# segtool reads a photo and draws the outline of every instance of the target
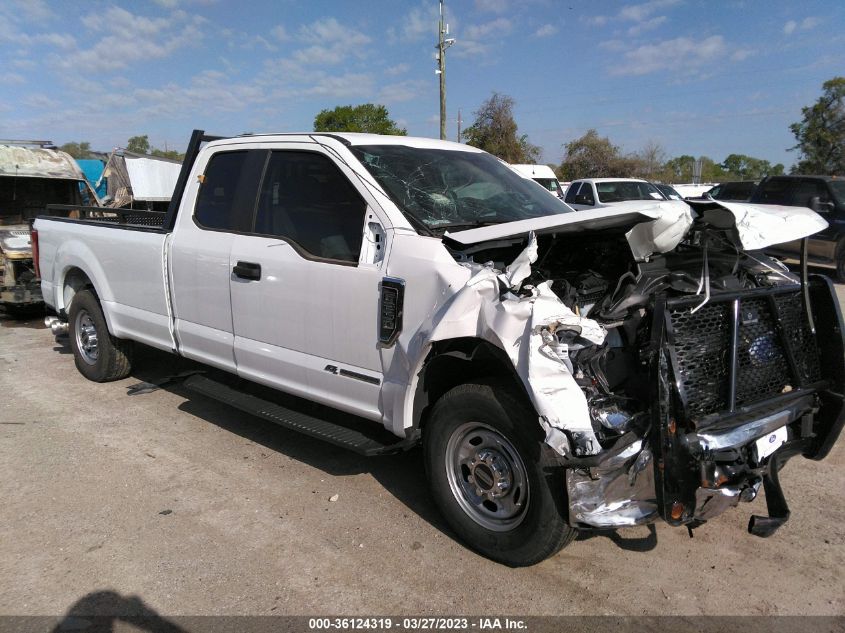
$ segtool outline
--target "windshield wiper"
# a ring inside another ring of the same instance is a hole
[[[474,221],[467,221],[442,224],[430,228],[434,230],[470,229],[500,224],[504,222],[501,220],[476,220]]]

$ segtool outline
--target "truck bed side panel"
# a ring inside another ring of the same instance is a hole
[[[166,350],[174,349],[163,268],[164,262],[163,256],[168,234],[161,231],[128,230],[119,226],[84,222],[60,221],[40,218],[36,221],[41,252],[42,289],[51,298],[47,301],[58,310],[67,310],[73,293],[66,283],[69,272],[78,267],[90,280],[101,302],[111,333],[116,336],[135,340]]]

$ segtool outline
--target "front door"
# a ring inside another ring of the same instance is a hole
[[[252,234],[236,236],[231,250],[230,263],[232,274],[230,282],[236,363],[241,376],[376,420],[382,418],[378,406],[382,376],[377,327],[379,284],[383,274],[381,263],[364,261],[361,256],[365,225],[370,226],[375,219],[361,195],[333,159],[307,145],[271,151],[260,189]]]

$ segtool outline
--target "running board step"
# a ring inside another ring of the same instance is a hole
[[[287,428],[353,451],[362,455],[370,456],[400,452],[409,448],[414,444],[416,438],[406,439],[397,438],[384,431],[385,441],[372,436],[381,429],[367,429],[373,432],[369,434],[330,421],[293,410],[241,391],[201,375],[192,375],[182,383],[185,388],[218,401],[255,416]],[[369,421],[361,421],[365,424],[375,424]]]

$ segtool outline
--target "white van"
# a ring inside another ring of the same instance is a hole
[[[553,170],[548,165],[515,164],[510,166],[521,175],[526,178],[531,179],[540,184],[551,193],[562,199],[564,196],[564,191]]]

